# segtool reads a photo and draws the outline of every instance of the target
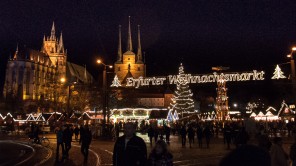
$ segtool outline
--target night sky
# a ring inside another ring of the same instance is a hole
[[[95,57],[102,57],[107,64],[113,63],[116,59],[118,40],[118,25],[122,24],[123,46],[126,46],[128,16],[131,16],[134,50],[137,46],[136,37],[137,24],[141,25],[142,48],[146,52],[147,72],[148,76],[173,74],[177,73],[178,66],[182,61],[187,73],[210,73],[212,66],[229,66],[231,71],[242,71],[256,69],[262,69],[272,74],[276,63],[285,63],[289,59],[285,58],[291,47],[296,41],[296,0],[241,0],[237,1],[225,0],[133,0],[107,0],[103,1],[93,0],[21,0],[7,1],[1,0],[0,5],[0,71],[0,83],[1,91],[4,80],[6,63],[9,55],[14,53],[17,44],[40,50],[44,34],[49,35],[52,24],[54,20],[58,34],[62,31],[65,47],[68,51],[68,60],[81,65],[86,64],[90,71],[96,78],[101,69],[95,65]],[[270,96],[272,88],[268,80],[263,83],[251,83],[242,85],[236,84],[231,84],[231,88],[237,92],[240,88],[251,88],[256,87],[261,89],[260,95]],[[282,65],[287,75],[289,66]],[[266,87],[263,91],[259,86]]]

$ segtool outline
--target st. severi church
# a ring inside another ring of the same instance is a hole
[[[117,60],[114,65],[114,71],[118,78],[121,83],[126,83],[126,78],[133,77],[133,78],[137,78],[141,76],[144,77],[146,76],[146,67],[145,62],[142,51],[141,44],[140,31],[140,27],[138,24],[138,34],[137,39],[138,39],[137,43],[138,45],[137,50],[137,54],[134,53],[133,45],[132,40],[131,24],[130,17],[129,18],[128,30],[127,43],[126,52],[122,53],[122,47],[121,30],[121,26],[119,26],[119,38],[118,49]]]

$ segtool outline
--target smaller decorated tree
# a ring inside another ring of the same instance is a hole
[[[283,75],[285,74],[282,72],[280,67],[278,66],[280,65],[277,65],[273,74],[272,80],[273,79],[280,79],[287,78]]]
[[[113,79],[111,87],[120,87],[121,85],[120,81],[119,80],[117,75],[115,75],[114,80]]]

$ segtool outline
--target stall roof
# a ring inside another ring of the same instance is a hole
[[[152,110],[150,114],[149,119],[166,119],[168,114],[169,110]]]

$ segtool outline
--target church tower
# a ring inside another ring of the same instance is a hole
[[[51,30],[51,35],[47,37],[44,35],[43,41],[43,45],[41,51],[42,52],[48,55],[51,61],[56,67],[58,70],[59,79],[60,78],[66,78],[66,70],[67,54],[64,48],[62,32],[61,33],[59,39],[58,39],[56,35],[55,26],[54,21]]]
[[[141,45],[140,32],[140,27],[138,24],[138,41],[137,56],[133,51],[132,39],[131,30],[131,25],[130,16],[129,16],[127,44],[127,48],[126,52],[122,54],[121,35],[121,26],[119,26],[119,36],[118,51],[117,60],[114,65],[114,69],[116,74],[117,75],[120,82],[124,82],[125,77],[130,77],[137,78],[141,76],[144,77],[146,76],[145,69],[145,65],[143,61]]]

